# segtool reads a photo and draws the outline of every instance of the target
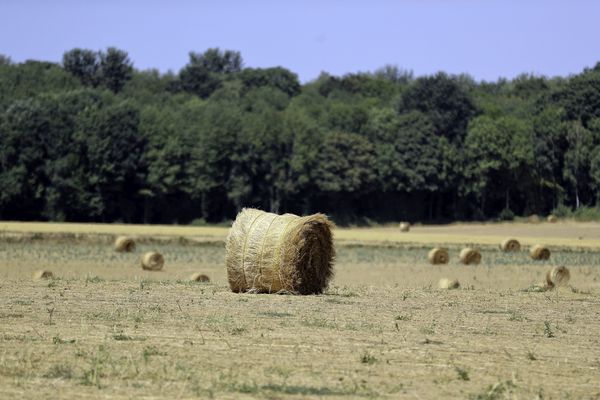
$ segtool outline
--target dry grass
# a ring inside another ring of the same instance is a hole
[[[410,243],[426,245],[463,244],[467,243],[497,247],[506,237],[514,237],[520,241],[521,245],[529,246],[541,243],[554,247],[600,248],[600,223],[592,222],[583,223],[563,221],[550,227],[546,224],[510,223],[476,223],[429,226],[412,226],[411,232],[399,232],[397,226],[366,228],[337,228],[334,233],[337,241],[381,244]],[[0,234],[25,233],[56,234],[70,233],[76,235],[81,234],[112,235],[124,235],[175,238],[185,237],[200,240],[212,240],[225,241],[229,227],[204,227],[182,226],[98,224],[52,223],[29,223],[0,221]]]
[[[0,398],[223,398],[227,399],[250,398],[592,398],[600,396],[596,377],[600,348],[594,345],[600,324],[595,311],[600,300],[600,250],[554,250],[550,261],[532,261],[526,252],[505,253],[498,249],[498,240],[481,249],[483,257],[480,265],[461,265],[454,255],[448,264],[429,265],[426,258],[430,247],[408,244],[380,247],[340,239],[334,281],[327,293],[316,296],[273,296],[230,293],[224,265],[225,253],[223,244],[138,243],[140,254],[152,250],[165,254],[170,266],[159,274],[139,269],[139,254],[115,253],[110,242],[69,244],[61,241],[40,240],[29,243],[0,242]],[[550,293],[521,290],[545,278],[547,269],[564,265],[570,270],[570,284]],[[31,281],[29,276],[42,260],[60,279]],[[462,286],[456,290],[437,290],[440,278],[456,278]],[[211,283],[197,284],[188,278],[199,270],[212,277]],[[455,255],[463,245],[478,243],[478,233],[448,248]],[[501,224],[492,237],[508,237]],[[417,235],[420,226],[405,235]]]

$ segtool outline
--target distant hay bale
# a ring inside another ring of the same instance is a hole
[[[531,258],[535,260],[547,260],[549,259],[551,254],[550,250],[546,247],[542,245],[536,245],[531,248],[530,253]]]
[[[558,218],[555,215],[551,214],[547,217],[547,221],[550,223],[554,223],[558,222]]]
[[[54,274],[50,271],[46,270],[38,270],[34,272],[33,271],[32,278],[34,280],[48,279],[52,279],[54,278]]]
[[[440,248],[436,247],[431,250],[428,254],[428,261],[432,264],[434,265],[439,264],[447,264],[449,260],[449,256],[448,251],[446,248]]]
[[[528,222],[531,223],[539,223],[540,221],[539,215],[533,214],[528,217]]]
[[[131,252],[135,250],[135,242],[132,238],[125,236],[119,236],[115,241],[115,250],[119,252]]]
[[[564,266],[556,266],[547,272],[546,277],[546,283],[549,288],[559,287],[565,285],[569,282],[570,278],[570,273],[569,269]]]
[[[323,293],[333,275],[333,263],[335,255],[332,232],[333,225],[323,213],[302,217],[291,214],[278,215],[254,209],[246,208],[237,215],[226,240],[226,260],[228,280],[231,290],[235,292],[313,294]]]
[[[164,263],[164,257],[160,253],[156,252],[147,252],[142,256],[141,263],[143,270],[158,271],[163,269]]]
[[[451,279],[443,278],[439,280],[438,287],[441,289],[448,289],[448,290],[461,288],[460,287],[460,282],[456,279]]]
[[[501,249],[506,252],[515,252],[520,251],[520,244],[518,240],[511,238],[509,238],[504,240],[501,244]]]
[[[210,282],[210,278],[206,275],[201,273],[195,273],[191,275],[190,280],[198,282],[203,282],[207,283]]]
[[[473,264],[479,264],[481,260],[481,255],[479,251],[475,249],[467,247],[467,248],[462,249],[460,253],[459,258],[462,263],[466,265]]]
[[[409,231],[411,226],[409,222],[401,222],[399,226],[400,231],[403,232],[407,232]]]

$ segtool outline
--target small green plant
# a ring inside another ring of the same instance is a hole
[[[74,339],[64,339],[60,338],[57,334],[57,336],[54,336],[53,339],[52,338],[54,344],[71,344],[76,342],[76,340]]]
[[[294,315],[289,313],[283,312],[277,312],[269,311],[267,312],[260,312],[256,314],[259,316],[263,316],[276,318],[291,317]]]
[[[458,366],[455,366],[454,368],[457,373],[459,379],[465,381],[469,381],[470,379],[468,372],[466,369]]]
[[[508,318],[509,321],[522,321],[525,319],[521,314],[516,311],[511,311]]]
[[[535,354],[532,350],[528,350],[527,353],[527,358],[532,361],[538,360],[537,359],[537,358]]]
[[[498,382],[492,385],[488,386],[485,392],[472,396],[470,397],[474,400],[498,400],[506,398],[512,398],[510,395],[516,386],[511,379],[503,382]]]
[[[99,283],[104,281],[105,280],[97,276],[87,276],[85,282],[88,283]]]
[[[54,378],[54,379],[58,378],[69,379],[73,377],[73,371],[70,366],[61,364],[57,364],[52,366],[43,376],[46,378]]]
[[[433,323],[432,325],[420,328],[420,332],[426,335],[433,335],[435,332],[435,326]]]
[[[106,351],[104,346],[100,345],[98,349],[94,355],[88,360],[89,364],[88,368],[84,370],[83,375],[81,379],[81,384],[91,386],[101,387],[100,380],[104,366],[109,360],[109,355]]]
[[[370,365],[374,364],[377,360],[373,355],[366,351],[365,352],[360,359],[361,363]]]
[[[241,335],[246,332],[246,328],[242,327],[236,327],[231,330],[231,335]]]
[[[121,333],[113,335],[113,339],[117,341],[143,341],[147,339],[144,337],[134,337]]]
[[[551,325],[549,321],[544,321],[544,334],[547,338],[551,338],[555,337],[555,335]]]
[[[145,347],[142,353],[145,362],[149,362],[148,361],[151,356],[164,356],[168,353],[164,352],[161,352],[157,347],[153,346],[148,346],[146,347]]]

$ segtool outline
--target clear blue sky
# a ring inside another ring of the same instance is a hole
[[[211,46],[241,51],[246,67],[284,66],[297,73],[303,81],[315,79],[322,70],[337,75],[360,71],[371,71],[386,64],[393,64],[421,75],[443,70],[450,73],[468,73],[478,80],[494,80],[501,76],[510,78],[524,72],[552,76],[576,73],[600,60],[600,1],[452,0],[293,1],[279,0],[215,1],[93,0],[0,0],[0,52],[19,62],[29,59],[60,61],[63,51],[76,47],[99,49],[115,46],[128,51],[136,67],[178,71],[187,61],[189,50],[202,51]]]

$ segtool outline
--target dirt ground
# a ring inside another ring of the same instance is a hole
[[[600,247],[569,250],[567,233],[555,237],[561,245],[547,262],[531,261],[526,251],[505,255],[491,246],[482,248],[483,260],[477,267],[458,264],[459,244],[450,247],[451,263],[436,267],[426,263],[427,246],[401,244],[396,246],[358,246],[354,240],[337,244],[336,278],[324,296],[298,296],[234,294],[227,287],[222,244],[139,243],[135,254],[116,254],[107,242],[75,242],[42,238],[20,241],[0,240],[0,398],[259,398],[263,399],[346,398],[390,398],[557,399],[600,398]],[[570,285],[557,291],[539,292],[525,290],[540,280],[553,265],[567,265],[571,271]],[[164,272],[146,272],[139,267],[140,253],[156,249],[166,256]],[[571,235],[595,238],[597,231],[575,224],[564,228]],[[457,290],[438,290],[439,278],[458,278],[462,287]],[[41,268],[51,270],[57,279],[33,281],[30,273]],[[198,283],[187,280],[192,272],[203,272],[211,277],[212,283]],[[502,224],[497,232],[485,231],[492,237],[507,235]],[[464,228],[475,240],[487,234]]]

